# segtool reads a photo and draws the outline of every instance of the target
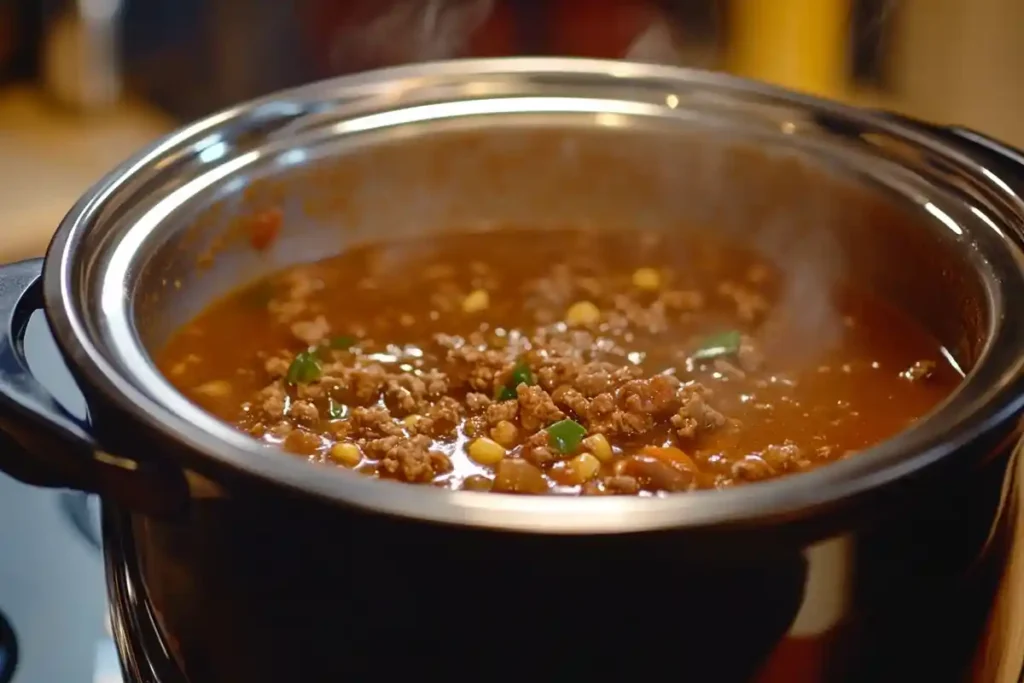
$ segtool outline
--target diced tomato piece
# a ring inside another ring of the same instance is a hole
[[[283,215],[279,209],[269,209],[256,214],[248,223],[246,227],[251,245],[257,250],[262,251],[270,247],[279,234],[282,224]]]
[[[655,458],[679,470],[691,472],[698,472],[698,467],[689,456],[679,448],[671,447],[663,447],[647,446],[642,449],[641,453]]]

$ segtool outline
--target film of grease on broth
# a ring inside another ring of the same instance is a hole
[[[215,303],[172,338],[157,362],[177,388],[205,409],[249,434],[305,459],[378,477],[454,489],[525,493],[656,495],[727,487],[813,469],[855,453],[906,428],[949,394],[961,378],[939,344],[913,320],[880,299],[848,285],[837,245],[827,230],[799,234],[769,225],[750,248],[730,244],[698,231],[579,230],[505,226],[496,230],[446,234],[445,239],[366,244],[321,262],[290,268]],[[266,247],[279,227],[279,213],[254,219],[254,246]]]

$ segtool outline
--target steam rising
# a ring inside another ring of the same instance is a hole
[[[471,35],[487,18],[493,10],[494,0],[465,0],[453,3],[446,0],[420,0],[416,2],[380,3],[385,11],[379,12],[375,3],[365,2],[355,13],[357,20],[343,25],[336,30],[331,40],[330,61],[333,68],[341,72],[371,69],[405,63],[454,58],[460,56]]]
[[[842,249],[834,232],[829,229],[828,208],[804,206],[791,211],[811,210],[821,216],[790,216],[788,220],[776,220],[758,232],[755,244],[757,249],[776,264],[783,276],[779,298],[762,327],[759,340],[766,355],[775,358],[788,367],[798,367],[802,364],[812,364],[839,341],[844,327],[843,316],[836,307],[835,294],[837,285],[844,280],[845,266]],[[815,230],[806,228],[808,222],[821,227]]]

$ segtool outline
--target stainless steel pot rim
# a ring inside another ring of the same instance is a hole
[[[110,400],[126,418],[140,423],[153,438],[174,440],[191,455],[190,464],[216,478],[217,467],[226,467],[323,498],[385,513],[443,523],[539,533],[619,533],[663,528],[755,524],[802,516],[886,484],[945,458],[988,429],[1016,415],[1024,405],[1020,389],[1022,358],[1007,359],[1007,348],[1000,348],[1000,368],[986,366],[993,342],[976,368],[989,367],[988,386],[972,401],[960,400],[960,420],[946,429],[910,430],[849,460],[806,474],[734,489],[648,498],[608,497],[592,498],[526,497],[446,491],[370,479],[332,468],[316,467],[262,445],[199,411],[178,394],[158,399],[134,375],[116,366],[108,350],[96,341],[75,299],[75,263],[84,235],[102,221],[109,206],[132,199],[133,183],[143,171],[187,153],[201,138],[222,127],[273,118],[285,120],[318,113],[323,102],[358,99],[369,94],[393,96],[400,105],[401,83],[413,85],[430,79],[451,80],[483,76],[521,79],[550,76],[578,77],[586,82],[612,79],[663,86],[670,91],[695,87],[760,96],[789,105],[827,112],[853,124],[869,124],[919,146],[939,152],[980,176],[995,176],[965,156],[900,123],[883,121],[868,112],[724,75],[643,64],[555,58],[511,58],[436,63],[402,67],[312,84],[257,100],[208,117],[164,138],[105,177],[71,210],[58,229],[47,255],[43,283],[48,318],[60,345],[80,381]],[[994,190],[1020,222],[1023,204],[1007,187],[993,181]],[[1003,311],[993,311],[996,328],[1007,322]],[[1005,331],[995,340],[1006,347]]]

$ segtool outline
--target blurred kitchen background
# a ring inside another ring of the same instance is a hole
[[[1022,0],[291,0],[0,0],[0,260],[40,252],[60,215],[89,184],[133,150],[178,123],[285,86],[387,64],[448,57],[541,54],[631,58],[725,70],[819,94],[974,128],[1024,147],[1024,46],[1019,30],[1024,24]]]

